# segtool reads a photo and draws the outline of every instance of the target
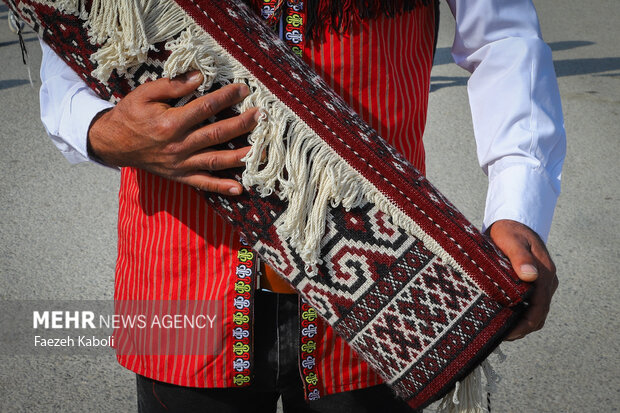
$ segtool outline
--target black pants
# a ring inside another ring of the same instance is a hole
[[[285,413],[370,413],[376,412],[409,413],[415,412],[395,396],[385,384],[368,388],[326,396],[310,403],[305,400],[298,364],[298,339],[299,324],[297,295],[293,295],[258,292],[256,298],[255,329],[254,376],[251,386],[242,388],[204,389],[185,387],[164,383],[138,375],[137,382],[138,409],[140,413],[175,412],[252,413],[275,413],[278,399],[282,397],[283,409]]]

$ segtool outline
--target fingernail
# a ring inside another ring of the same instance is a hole
[[[229,189],[229,193],[232,195],[239,195],[241,192],[240,188],[236,187],[232,187]]]
[[[238,92],[240,97],[243,98],[247,97],[250,93],[250,90],[248,86],[244,84],[241,84],[241,87],[239,87]]]
[[[202,75],[200,71],[195,71],[188,74],[187,81],[192,82],[197,82],[202,80]]]
[[[521,270],[522,274],[535,275],[539,274],[538,273],[538,271],[536,267],[530,264],[524,264],[521,266]]]
[[[258,123],[260,120],[262,116],[262,114],[261,110],[257,110],[254,114],[254,120]]]

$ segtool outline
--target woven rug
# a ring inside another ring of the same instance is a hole
[[[205,75],[201,93],[232,82],[245,82],[253,92],[235,111],[261,107],[264,115],[247,139],[252,145],[244,169],[221,174],[239,179],[247,189],[240,198],[206,194],[210,206],[237,227],[262,258],[288,280],[331,326],[382,376],[395,392],[414,408],[424,407],[450,390],[488,356],[521,312],[530,287],[518,280],[506,258],[423,176],[369,127],[353,110],[275,36],[243,2],[232,0],[209,1],[189,0],[94,0],[85,2],[74,0],[4,0],[104,99],[115,102],[143,82],[164,76],[171,77],[196,68]]]

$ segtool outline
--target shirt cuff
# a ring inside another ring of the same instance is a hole
[[[113,104],[97,97],[88,87],[83,87],[66,98],[70,101],[65,104],[65,109],[62,114],[63,120],[60,124],[59,135],[75,137],[70,143],[71,147],[68,151],[62,151],[67,160],[72,163],[87,161],[97,162],[98,161],[89,157],[87,149],[87,141],[88,131],[95,116],[102,111],[110,108],[114,106]]]
[[[554,187],[544,168],[525,164],[508,166],[490,179],[483,224],[483,233],[497,220],[507,219],[519,222],[527,226],[534,231],[546,242],[548,237],[555,207],[559,193]]]

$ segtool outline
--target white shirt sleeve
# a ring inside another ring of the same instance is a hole
[[[468,84],[468,89],[479,163],[490,179],[483,225],[484,231],[497,220],[510,219],[523,223],[535,231],[546,241],[560,188],[561,171],[566,149],[566,140],[559,92],[549,47],[543,42],[535,9],[530,0],[446,0],[457,22],[452,54],[457,64],[473,73]]]
[[[53,142],[69,162],[76,163],[90,160],[87,153],[87,133],[93,118],[101,111],[114,105],[98,97],[66,63],[59,58],[51,48],[41,41],[42,59],[40,74],[42,83],[40,90],[40,101],[41,119],[48,134]]]

